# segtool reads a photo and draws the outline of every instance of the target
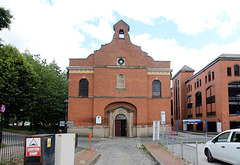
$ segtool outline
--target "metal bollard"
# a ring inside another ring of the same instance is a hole
[[[198,150],[198,144],[196,140],[196,164],[199,165]]]
[[[167,146],[166,146],[168,150],[168,136],[166,136],[167,140]]]
[[[183,142],[181,142],[181,157],[183,160]]]

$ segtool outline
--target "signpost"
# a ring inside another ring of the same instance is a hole
[[[0,146],[2,142],[2,135],[3,121],[3,113],[5,112],[6,108],[4,104],[2,104],[1,107],[1,124],[0,137]]]
[[[1,107],[1,112],[4,113],[6,109],[4,104],[2,104]]]
[[[26,157],[35,156],[41,156],[41,138],[26,138]]]
[[[153,121],[153,141],[157,142],[156,143],[156,147],[159,140],[159,133],[160,125],[160,121]]]

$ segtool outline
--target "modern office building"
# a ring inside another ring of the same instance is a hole
[[[172,79],[172,101],[171,99],[172,107],[172,124],[179,129],[184,130],[204,131],[215,132],[220,132],[228,129],[239,128],[240,126],[240,72],[239,68],[240,64],[240,54],[222,54],[194,75],[194,70],[187,66],[181,68]]]

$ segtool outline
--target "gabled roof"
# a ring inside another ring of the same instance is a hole
[[[196,71],[186,65],[184,65],[173,77],[172,79],[174,79],[179,73],[184,72],[194,72]]]
[[[181,72],[194,72],[196,71],[186,65],[185,65],[178,71]]]
[[[130,30],[130,26],[125,22],[121,19],[122,20],[118,21],[115,25],[113,25],[114,32],[115,31],[115,27],[119,25],[117,24],[123,23],[127,28],[129,32]]]

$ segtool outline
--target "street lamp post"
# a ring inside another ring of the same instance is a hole
[[[68,99],[66,99],[64,100],[65,108],[65,123],[64,132],[67,133],[67,128],[68,114]]]

